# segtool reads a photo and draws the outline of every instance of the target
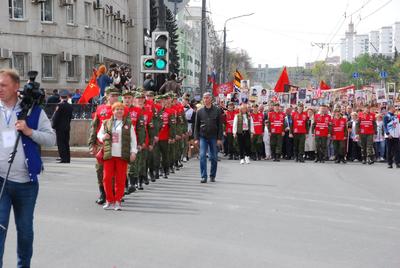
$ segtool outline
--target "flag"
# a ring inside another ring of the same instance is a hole
[[[326,84],[324,80],[322,80],[321,79],[319,88],[322,90],[328,90],[332,88],[330,86]]]
[[[91,79],[88,84],[81,97],[78,102],[78,104],[86,104],[94,97],[98,96],[100,93],[100,89],[98,85],[97,86],[96,73],[94,72]]]
[[[284,67],[284,68],[281,75],[278,80],[274,89],[275,92],[285,92],[285,85],[289,85],[290,83],[286,67]]]
[[[315,95],[314,93],[314,98],[318,99],[322,97],[322,91],[320,87],[319,86],[316,90]]]
[[[243,77],[241,73],[236,69],[235,73],[234,74],[234,83],[235,89],[236,91],[240,91],[241,84],[241,80],[243,80]]]
[[[220,84],[214,84],[213,91],[213,95],[215,96],[219,96],[219,94],[224,94],[226,96],[228,94],[232,93],[234,90],[234,83],[232,82],[226,82],[228,83]]]

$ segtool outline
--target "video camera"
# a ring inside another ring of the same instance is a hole
[[[22,109],[22,111],[20,114],[19,119],[23,119],[31,108],[36,105],[40,105],[44,102],[45,98],[45,94],[44,90],[40,87],[40,83],[36,82],[35,81],[38,74],[38,72],[36,71],[29,71],[28,74],[29,79],[27,84],[24,87],[22,91],[21,90],[19,96],[21,99],[21,103],[20,105]]]

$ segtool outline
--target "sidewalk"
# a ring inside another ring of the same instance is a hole
[[[70,147],[71,155],[72,158],[82,158],[93,157],[89,152],[89,151],[88,147]],[[54,147],[43,147],[41,148],[42,156],[45,157],[58,157],[58,151],[57,146],[52,146]]]

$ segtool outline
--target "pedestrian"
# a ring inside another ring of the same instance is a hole
[[[103,158],[104,162],[104,168],[103,183],[106,195],[106,204],[102,207],[106,210],[122,210],[121,203],[124,193],[124,187],[126,179],[127,168],[128,162],[136,160],[137,147],[135,130],[130,121],[128,115],[125,115],[125,107],[121,102],[117,102],[112,105],[112,110],[113,116],[109,119],[105,120],[102,125],[97,136],[100,141],[104,143],[104,154]]]
[[[145,81],[143,82],[143,86],[144,90],[149,91],[153,91],[153,93],[156,89],[156,85],[154,79],[152,78],[152,74],[146,74]]]
[[[395,108],[392,104],[388,109],[388,113],[385,115],[383,123],[384,127],[385,136],[387,147],[387,156],[388,168],[393,168],[393,162],[395,162],[397,168],[400,168],[400,164],[398,156],[400,152],[399,144],[400,130],[400,124],[398,116],[395,115]]]
[[[344,116],[342,116],[341,111],[338,109],[334,111],[334,118],[332,119],[331,134],[331,139],[333,144],[335,157],[335,163],[339,163],[341,162],[346,163],[345,156],[346,150],[347,128],[347,118]]]
[[[385,143],[385,134],[383,124],[383,118],[382,114],[377,114],[376,118],[377,132],[375,136],[374,135],[374,140],[375,156],[378,161],[383,162],[385,161],[385,152],[386,148]]]
[[[101,105],[97,106],[96,113],[95,111],[94,116],[90,129],[90,134],[88,143],[89,149],[91,154],[96,156],[101,150],[103,144],[97,137],[98,132],[104,120],[108,119],[112,117],[112,105],[118,101],[120,94],[119,90],[112,86],[110,86],[105,89],[106,99],[106,104]],[[96,201],[97,204],[102,205],[105,203],[105,193],[103,185],[103,162],[96,160],[96,168],[97,180],[99,188],[100,195]]]
[[[109,74],[107,73],[107,69],[105,65],[100,65],[98,69],[96,74],[97,76],[97,83],[100,89],[100,103],[102,103],[102,99],[103,99],[106,93],[106,88],[110,86],[113,82],[113,78],[111,77],[111,73]]]
[[[369,165],[373,164],[375,160],[374,143],[374,136],[377,130],[376,123],[375,113],[371,113],[371,108],[368,104],[364,106],[364,111],[359,113],[357,125],[357,134],[359,135],[359,139],[361,143],[362,163],[366,164],[368,160]]]
[[[168,81],[165,82],[161,87],[159,91],[160,94],[165,94],[169,92],[172,92],[178,95],[179,96],[181,96],[181,86],[176,79],[177,78],[176,74],[171,74]]]
[[[312,127],[314,123],[314,110],[310,108],[307,111],[308,121],[308,125],[309,127],[306,135],[305,146],[305,151],[306,159],[314,161],[315,159],[315,135],[314,135]]]
[[[351,120],[348,124],[349,134],[349,145],[348,160],[352,161],[356,160],[361,162],[361,150],[359,138],[357,131],[358,116],[357,112],[353,112],[351,115]]]
[[[204,107],[199,109],[196,114],[194,134],[195,143],[198,144],[200,143],[200,159],[201,179],[201,183],[207,183],[208,176],[207,175],[207,160],[206,155],[208,151],[209,154],[209,159],[211,163],[210,178],[210,182],[215,182],[217,171],[217,159],[218,157],[217,144],[222,145],[223,132],[221,118],[220,109],[212,104],[212,97],[211,93],[207,92],[203,94]]]
[[[285,135],[284,126],[285,115],[281,110],[280,112],[280,107],[279,103],[275,103],[273,109],[273,111],[268,113],[268,125],[270,136],[270,140],[271,154],[274,160],[272,161],[277,162],[279,162],[281,157],[282,149],[282,144],[283,136]]]
[[[316,152],[316,158],[315,162],[319,162],[324,163],[327,157],[327,152],[328,138],[330,135],[331,120],[331,116],[328,113],[328,109],[326,105],[321,105],[320,109],[320,113],[316,114],[314,117],[314,123],[313,127],[315,136]]]
[[[192,134],[192,129],[194,122],[193,117],[194,111],[192,107],[190,105],[190,101],[189,96],[184,96],[182,102],[184,109],[185,116],[187,123],[187,131],[186,129],[187,134],[184,140],[184,146],[182,162],[186,163],[189,159],[188,155],[189,149],[189,145],[191,138]]]
[[[43,169],[43,164],[40,155],[39,146],[51,146],[55,145],[56,136],[51,126],[51,123],[43,110],[37,105],[34,106],[25,120],[18,119],[17,115],[21,110],[20,102],[18,99],[18,91],[20,87],[20,77],[16,71],[3,68],[0,72],[0,136],[3,136],[0,140],[0,186],[3,190],[0,199],[0,267],[3,267],[3,257],[7,232],[9,223],[11,208],[13,209],[17,235],[17,267],[31,267],[31,260],[33,252],[33,241],[34,237],[33,224],[34,213],[39,187],[38,178]],[[18,145],[15,157],[7,179],[7,172],[9,167],[8,160],[14,149],[15,142],[17,138],[17,130],[21,135],[21,140]]]
[[[54,114],[52,118],[52,126],[56,132],[58,152],[60,157],[58,163],[70,163],[70,147],[69,143],[70,139],[70,127],[72,118],[72,114],[73,110],[72,105],[68,103],[68,98],[69,94],[67,90],[65,90],[60,93],[61,101],[58,105]]]
[[[74,104],[78,103],[80,98],[81,98],[81,91],[80,89],[76,89],[74,94],[72,95],[71,99],[71,103]]]
[[[239,113],[235,115],[233,126],[233,135],[235,139],[237,139],[239,146],[240,164],[250,164],[251,146],[251,140],[254,134],[254,125],[252,117],[249,113],[247,104],[241,103]]]
[[[253,104],[253,110],[251,114],[252,119],[254,128],[254,133],[251,141],[252,159],[255,160],[260,160],[263,156],[263,146],[264,148],[263,142],[264,126],[264,122],[263,105]]]
[[[47,104],[58,104],[60,101],[60,97],[58,89],[54,89],[53,91],[53,95],[49,96],[47,100]]]
[[[285,117],[284,124],[285,134],[283,138],[283,157],[287,160],[291,160],[293,156],[293,133],[291,127],[293,123],[292,116],[292,108],[290,107],[286,109],[285,113]]]
[[[292,124],[290,125],[291,131],[293,133],[294,155],[297,163],[298,162],[304,162],[305,143],[306,139],[306,135],[309,129],[309,122],[308,117],[306,112],[304,112],[304,107],[302,103],[299,103],[297,107],[297,111],[293,112],[292,117]]]
[[[228,108],[226,112],[225,113],[225,120],[224,125],[225,129],[224,134],[226,141],[226,145],[227,145],[225,149],[227,153],[229,156],[228,160],[232,160],[237,157],[237,154],[236,149],[234,145],[235,144],[235,140],[233,136],[233,125],[235,116],[238,112],[235,108],[235,106],[233,102],[229,101],[228,104]]]

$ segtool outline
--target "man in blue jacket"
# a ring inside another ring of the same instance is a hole
[[[387,146],[388,168],[393,168],[393,158],[395,161],[397,168],[400,168],[399,153],[400,148],[399,147],[400,128],[399,119],[397,115],[395,115],[395,106],[390,106],[387,113],[384,118],[384,123],[383,121],[386,142]]]
[[[42,169],[42,163],[39,150],[39,145],[50,146],[55,145],[55,134],[52,129],[50,121],[40,107],[35,106],[26,120],[18,120],[17,115],[21,110],[20,103],[18,99],[18,90],[20,87],[20,79],[17,73],[12,70],[4,69],[0,71],[0,189],[4,186],[0,201],[0,267],[3,267],[3,261],[4,248],[11,208],[13,208],[17,232],[17,258],[18,262],[17,267],[30,267],[30,264],[33,251],[33,216],[39,187],[38,184],[38,177]],[[18,145],[16,155],[8,178],[6,181],[7,171],[9,167],[8,160],[10,154],[13,150],[14,145],[17,138],[18,130],[21,134],[21,140]]]

